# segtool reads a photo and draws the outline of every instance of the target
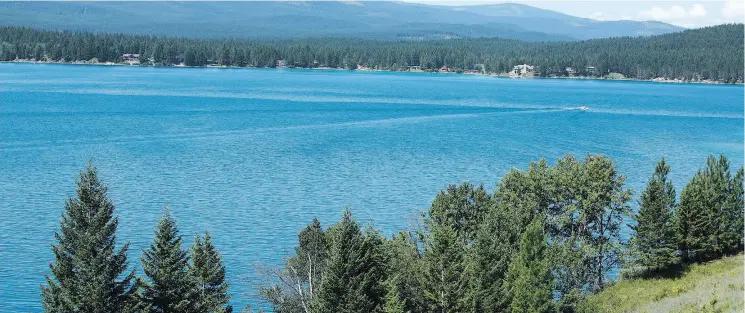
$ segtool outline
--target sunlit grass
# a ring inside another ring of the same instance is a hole
[[[714,313],[743,312],[745,308],[745,302],[744,298],[745,286],[743,266],[743,254],[725,258],[704,264],[692,265],[678,278],[627,279],[619,281],[588,300],[588,311],[595,312],[637,312],[641,313],[676,312],[710,312]]]

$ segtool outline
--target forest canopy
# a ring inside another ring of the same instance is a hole
[[[444,67],[453,72],[472,70],[488,73],[503,73],[511,71],[515,65],[526,64],[535,66],[535,75],[541,77],[576,75],[581,76],[604,76],[610,73],[617,73],[629,78],[644,79],[660,78],[690,80],[710,80],[728,83],[743,82],[743,24],[727,24],[656,36],[642,37],[624,37],[565,42],[528,42],[496,38],[479,38],[424,41],[381,41],[346,38],[312,38],[289,40],[243,40],[221,39],[209,40],[169,37],[42,30],[19,27],[0,27],[0,61],[31,60],[57,62],[73,62],[86,61],[122,63],[124,54],[136,55],[140,64],[168,66],[174,65],[197,66],[214,65],[244,67],[272,67],[283,66],[305,68],[325,67],[353,69],[360,67],[382,70],[408,70],[415,67],[425,70],[436,70]]]

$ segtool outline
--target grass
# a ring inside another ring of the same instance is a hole
[[[597,294],[590,297],[587,303],[590,312],[646,313],[671,312],[681,313],[694,312],[718,313],[743,312],[745,308],[745,301],[744,297],[745,287],[743,259],[743,253],[703,264],[690,265],[679,278],[661,278],[633,279],[621,280]]]

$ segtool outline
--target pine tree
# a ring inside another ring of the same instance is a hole
[[[81,171],[77,184],[77,198],[71,198],[67,200],[60,224],[60,232],[54,232],[58,243],[51,246],[56,260],[50,266],[52,277],[46,275],[47,286],[42,286],[42,302],[45,312],[123,312],[133,304],[133,297],[136,288],[133,283],[135,278],[134,271],[127,273],[128,264],[126,254],[129,246],[125,244],[119,251],[115,250],[116,238],[115,234],[118,224],[118,218],[113,215],[115,208],[107,195],[107,186],[100,181],[95,167],[90,163],[85,171]]]
[[[639,213],[632,215],[637,224],[631,227],[635,232],[630,242],[635,261],[640,266],[651,269],[660,269],[677,262],[677,244],[672,223],[676,197],[674,185],[666,178],[671,168],[661,159],[641,196]]]
[[[706,191],[704,174],[700,169],[687,185],[683,189],[680,196],[680,203],[675,213],[676,219],[675,229],[681,255],[681,259],[686,262],[695,258],[701,258],[708,251],[714,250],[707,245],[711,241],[709,237],[713,232],[711,221],[709,218],[708,207],[712,204],[707,202],[705,195]]]
[[[742,236],[741,222],[742,218],[742,205],[737,201],[739,190],[743,187],[738,187],[736,181],[743,181],[739,173],[732,179],[729,167],[729,161],[723,156],[716,158],[710,155],[707,161],[707,167],[703,170],[699,170],[682,192],[680,203],[676,212],[676,231],[683,260],[702,261],[720,256],[724,253],[739,249]]]
[[[447,224],[451,226],[460,240],[466,244],[470,244],[475,238],[478,227],[484,219],[493,203],[491,196],[487,193],[482,184],[477,187],[467,182],[458,186],[454,185],[450,185],[447,190],[441,192],[437,195],[430,208],[429,215],[433,222],[443,225]]]
[[[203,241],[200,236],[197,236],[193,245],[191,258],[192,264],[189,270],[197,279],[198,312],[211,313],[228,313],[232,312],[232,306],[228,305],[230,298],[228,294],[229,283],[226,279],[225,267],[222,262],[222,257],[212,243],[210,233],[205,233]]]
[[[465,273],[465,247],[456,234],[455,230],[449,225],[432,224],[429,241],[424,252],[425,267],[424,288],[425,299],[429,302],[430,310],[443,313],[452,312],[463,312],[467,307],[466,295],[468,284],[468,279]]]
[[[505,205],[498,205],[489,215],[479,230],[470,256],[469,265],[467,269],[471,277],[468,297],[470,306],[474,312],[502,312],[507,310],[509,304],[503,283],[507,275],[508,267],[514,254],[517,249],[520,238],[519,219]]]
[[[422,259],[417,245],[409,233],[402,232],[383,242],[384,251],[387,255],[387,279],[385,283],[386,291],[385,306],[384,311],[387,313],[404,312],[413,313],[421,313],[426,312],[426,308],[423,294],[421,288],[421,279]]]
[[[359,224],[353,219],[350,211],[345,211],[341,222],[333,227],[330,231],[332,239],[329,259],[325,270],[321,289],[312,306],[314,312],[323,313],[327,312],[346,313],[368,312],[373,313],[383,311],[385,291],[383,284],[385,277],[384,256],[381,250],[381,238],[375,233],[370,230],[365,233],[361,231]]]
[[[729,214],[728,214],[727,219],[731,222],[728,229],[727,243],[731,251],[742,251],[744,245],[743,230],[745,228],[743,207],[745,207],[745,198],[744,185],[745,173],[742,166],[737,172],[732,181],[728,201]]]
[[[537,217],[527,228],[521,236],[518,253],[510,264],[506,282],[510,298],[510,308],[512,313],[541,313],[553,311],[552,292],[552,274],[547,253],[548,249],[547,238],[544,232],[544,223]]]
[[[143,251],[142,264],[145,275],[149,278],[149,282],[145,285],[142,297],[142,306],[148,308],[151,313],[177,313],[194,312],[196,305],[196,279],[188,272],[189,260],[187,254],[182,248],[183,240],[179,232],[175,221],[166,210],[156,229],[154,243],[147,249]]]

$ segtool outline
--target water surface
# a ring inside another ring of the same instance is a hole
[[[660,157],[664,156],[672,167],[671,175],[679,192],[709,153],[725,154],[737,168],[743,164],[743,86],[725,86],[614,81],[536,79],[526,80],[462,75],[305,70],[156,68],[18,64],[0,64],[0,305],[0,312],[40,312],[40,285],[53,257],[50,247],[67,197],[74,195],[76,175],[91,158],[108,184],[120,218],[118,240],[131,242],[130,259],[139,264],[140,250],[148,245],[163,207],[170,208],[189,244],[196,232],[210,231],[218,248],[224,253],[235,304],[242,306],[255,296],[255,285],[261,282],[254,266],[278,263],[293,250],[299,230],[317,216],[326,226],[338,219],[344,207],[350,207],[357,218],[389,233],[405,229],[415,213],[426,208],[438,190],[466,180],[492,188],[511,167],[526,168],[530,161],[545,158],[552,161],[566,154],[603,153],[616,160],[630,187],[640,191]],[[585,104],[589,111],[575,109]]]

